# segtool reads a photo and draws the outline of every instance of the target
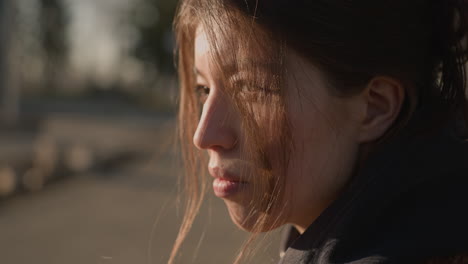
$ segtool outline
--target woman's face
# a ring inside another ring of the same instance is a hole
[[[287,52],[286,65],[288,71],[285,100],[287,118],[289,122],[292,148],[288,165],[283,171],[277,159],[279,153],[285,152],[275,140],[266,141],[264,148],[270,161],[273,178],[280,177],[283,183],[282,189],[284,196],[273,205],[275,209],[268,213],[267,225],[266,229],[272,229],[286,223],[294,224],[300,232],[307,228],[331,202],[335,199],[349,179],[355,163],[358,150],[356,122],[357,113],[356,100],[352,97],[343,98],[332,95],[324,77],[318,69],[291,50]],[[261,165],[247,158],[241,151],[247,148],[248,136],[242,125],[242,116],[226,91],[227,87],[220,83],[213,63],[210,58],[211,47],[202,28],[198,29],[195,42],[195,65],[197,73],[197,90],[204,94],[203,111],[193,139],[196,147],[208,152],[210,159],[207,165],[213,178],[213,188],[215,195],[224,200],[233,221],[242,228],[250,230],[257,219],[252,202],[260,189],[253,186],[254,177],[264,177],[257,173]],[[268,104],[250,104],[260,124],[269,122]],[[239,60],[258,58],[240,52]],[[233,74],[242,79],[243,72]]]

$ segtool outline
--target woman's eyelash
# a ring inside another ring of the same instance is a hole
[[[210,88],[204,85],[196,85],[195,90],[196,93],[201,95],[203,94],[208,95],[210,91]]]
[[[238,95],[242,97],[247,100],[258,100],[262,95],[275,94],[276,94],[277,91],[260,87],[249,85],[248,83],[242,82],[238,82],[234,85],[238,88]],[[203,103],[204,103],[209,95],[211,90],[208,86],[199,84],[195,86],[195,93],[202,104]]]
[[[197,96],[199,101],[203,104],[206,100],[210,92],[210,88],[205,85],[196,85],[195,88],[195,93]]]
[[[278,92],[279,91],[272,89],[258,86],[252,85],[247,84],[249,83],[239,83],[237,86],[240,93],[260,94],[274,94]]]

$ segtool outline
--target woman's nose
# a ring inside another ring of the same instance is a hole
[[[228,150],[234,148],[237,142],[236,123],[236,117],[235,117],[229,102],[225,95],[218,91],[219,92],[214,92],[209,95],[203,107],[202,114],[195,133],[193,139],[194,144],[197,148],[206,150],[211,149],[217,149]]]

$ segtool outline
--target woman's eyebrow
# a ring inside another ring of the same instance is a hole
[[[259,68],[268,70],[269,69],[274,65],[270,63],[260,62],[255,60],[249,59],[245,59],[247,60],[241,60],[237,62],[227,64],[223,66],[223,71],[226,75],[227,76],[231,76],[236,74],[240,72],[238,71],[247,68]],[[194,66],[193,71],[196,76],[200,76],[206,80],[207,80],[206,75],[201,70]]]

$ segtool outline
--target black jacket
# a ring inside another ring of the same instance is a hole
[[[280,264],[300,263],[424,263],[429,258],[459,255],[468,253],[468,143],[456,136],[450,125],[436,131],[423,135],[416,136],[403,133],[382,146],[371,155],[360,172],[352,180],[342,195],[328,207],[301,236],[292,228],[287,232],[284,246],[285,250]],[[468,258],[465,260],[456,263],[468,263]]]

